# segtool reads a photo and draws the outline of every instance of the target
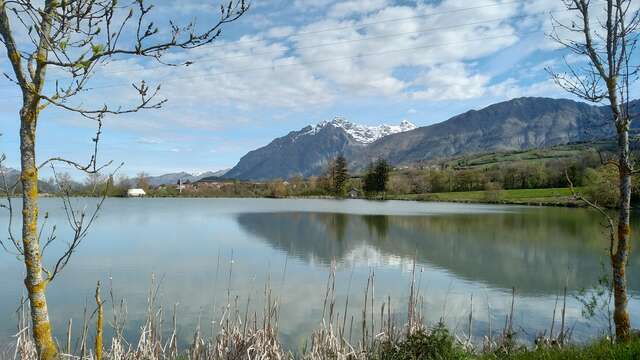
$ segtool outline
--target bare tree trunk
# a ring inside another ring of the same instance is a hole
[[[46,298],[45,293],[48,282],[48,278],[43,274],[42,267],[41,251],[38,236],[38,171],[35,160],[35,142],[37,119],[37,102],[30,98],[20,112],[21,122],[20,136],[21,164],[21,181],[23,188],[23,207],[22,214],[23,222],[22,237],[26,270],[25,285],[29,296],[34,339],[40,359],[46,360],[58,358],[58,351],[52,335]]]
[[[612,249],[611,257],[613,286],[614,290],[614,318],[617,339],[624,341],[628,339],[630,334],[630,323],[629,314],[627,308],[628,298],[627,294],[626,267],[628,256],[631,230],[630,225],[631,170],[629,163],[629,145],[628,122],[624,122],[618,129],[619,173],[619,179],[620,197],[617,242],[616,250]]]
[[[95,360],[102,360],[103,358],[102,354],[103,342],[103,302],[100,296],[100,282],[98,281],[96,288],[95,296],[95,300],[97,305],[97,321],[96,326],[95,349]]]

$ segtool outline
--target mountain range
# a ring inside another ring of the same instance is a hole
[[[147,179],[149,185],[154,186],[178,184],[178,180],[182,180],[184,182],[194,182],[206,178],[217,178],[221,177],[229,171],[229,169],[224,170],[202,172],[201,174],[193,174],[183,171],[181,172],[171,173],[155,176],[148,176]],[[20,175],[20,171],[6,167],[0,167],[0,172],[3,173],[8,184],[12,184],[16,182]],[[46,191],[52,191],[47,183],[41,182],[40,189]],[[79,183],[75,182],[74,185],[79,187]]]
[[[297,175],[306,177],[321,174],[329,161],[339,155],[345,155],[352,171],[362,170],[374,159],[385,158],[394,166],[415,164],[419,162],[473,153],[497,151],[513,151],[546,147],[573,142],[610,138],[615,134],[608,107],[587,104],[570,100],[534,97],[522,97],[494,104],[479,110],[471,110],[434,125],[418,127],[406,121],[396,126],[385,125],[370,127],[354,124],[342,118],[337,118],[298,130],[276,139],[264,147],[251,151],[241,158],[237,165],[227,172],[224,177],[245,180],[286,179]],[[633,113],[640,111],[640,101],[636,100],[630,103]],[[635,122],[633,130],[640,128]]]
[[[350,155],[358,150],[363,150],[384,138],[393,135],[415,130],[417,126],[405,121],[396,126],[386,125],[371,127],[354,124],[342,118],[337,118],[333,120],[320,123],[315,126],[308,126],[298,131],[294,131],[283,137],[276,139],[266,146],[250,152],[242,158],[238,164],[223,176],[229,178],[257,180],[279,178],[287,178],[297,175],[305,176],[318,175],[324,168],[328,160],[340,154]]]
[[[158,176],[151,176],[146,179],[150,185],[154,186],[176,184],[180,179],[184,182],[195,182],[203,178],[220,177],[226,174],[228,170],[210,171],[205,172],[198,174],[193,174],[185,172],[180,172],[163,174]]]
[[[210,171],[197,174],[193,174],[185,172],[168,173],[157,176],[148,176],[147,179],[148,183],[152,186],[167,185],[176,184],[180,179],[184,182],[195,182],[204,178],[218,178],[223,176],[228,170],[227,170]],[[20,175],[19,171],[15,169],[6,167],[2,167],[0,170],[3,174],[8,184],[16,183]],[[42,191],[46,192],[51,191],[55,191],[56,189],[51,187],[51,185],[45,182],[41,181],[39,186]],[[81,184],[74,180],[73,186],[80,186]]]

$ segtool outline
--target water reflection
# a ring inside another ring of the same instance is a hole
[[[471,281],[480,281],[493,288],[516,288],[522,293],[534,295],[554,294],[567,283],[570,289],[581,289],[595,284],[602,271],[601,263],[606,260],[606,238],[596,216],[585,211],[543,208],[501,213],[418,216],[361,215],[333,213],[289,212],[269,213],[240,213],[235,217],[242,228],[292,256],[305,261],[327,265],[334,259],[340,263],[371,260],[356,257],[364,248],[373,248],[387,263],[393,262],[396,257],[410,259],[446,270],[458,277]],[[629,273],[629,285],[634,291],[640,289],[639,253],[634,251],[630,260]]]
[[[590,286],[598,279],[606,245],[597,215],[585,210],[429,203],[308,200],[224,199],[109,199],[89,236],[65,271],[48,290],[54,330],[58,339],[64,339],[67,320],[74,317],[74,324],[80,324],[85,303],[92,304],[94,287],[97,280],[109,285],[113,279],[116,296],[126,298],[128,313],[127,332],[133,341],[144,319],[151,274],[162,280],[161,297],[165,310],[179,302],[179,333],[182,341],[191,341],[195,327],[221,314],[227,294],[242,301],[250,297],[254,311],[261,312],[264,285],[270,280],[282,310],[279,324],[282,337],[288,345],[300,346],[321,322],[327,275],[333,258],[338,262],[336,292],[341,311],[349,295],[348,314],[359,318],[363,305],[362,293],[371,269],[376,273],[376,305],[383,297],[391,296],[401,320],[408,295],[409,271],[415,257],[421,271],[427,321],[437,321],[446,312],[452,328],[465,319],[471,293],[477,298],[477,336],[488,328],[481,323],[491,315],[495,324],[501,322],[510,306],[509,296],[512,285],[518,288],[516,323],[532,334],[549,326],[556,295],[567,281],[572,289]],[[23,290],[23,265],[7,254],[0,254],[0,345],[15,333],[15,310]],[[59,239],[66,239],[64,210],[57,199],[42,199],[42,213],[49,213],[49,223],[60,225]],[[639,283],[638,252],[633,252],[629,268],[630,285],[638,295]],[[580,318],[580,308],[576,301],[569,299],[567,313],[572,324]],[[632,323],[640,322],[640,302],[635,298],[630,303]],[[597,330],[581,321],[576,328],[576,334],[594,334]],[[0,218],[0,229],[6,229],[6,218]],[[487,313],[487,302],[491,302],[492,314]],[[63,250],[52,247],[50,255]]]

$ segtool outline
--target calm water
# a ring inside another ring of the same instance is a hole
[[[179,330],[184,341],[189,341],[199,320],[208,327],[213,313],[226,303],[227,289],[244,304],[248,295],[259,312],[264,285],[268,281],[279,298],[281,313],[279,322],[282,337],[289,346],[299,346],[320,322],[326,281],[333,259],[337,266],[338,308],[343,309],[346,295],[351,294],[348,314],[360,318],[363,293],[369,271],[375,271],[375,300],[378,304],[390,294],[401,319],[405,310],[413,258],[417,263],[419,285],[424,299],[424,314],[431,323],[443,317],[452,328],[461,331],[466,328],[470,299],[473,294],[476,337],[486,333],[488,316],[492,316],[494,329],[502,324],[511,301],[511,287],[517,291],[515,321],[522,337],[532,338],[536,332],[549,328],[556,298],[566,283],[571,294],[596,283],[606,259],[606,242],[598,215],[583,209],[546,208],[432,203],[309,200],[201,199],[109,199],[95,226],[67,269],[49,288],[50,309],[56,334],[62,339],[67,319],[73,318],[78,332],[85,302],[91,303],[96,281],[112,282],[116,298],[125,298],[127,303],[129,334],[135,333],[142,321],[152,274],[161,281],[160,298],[166,309],[178,302]],[[0,334],[5,342],[16,329],[15,311],[22,293],[23,270],[20,262],[5,253],[0,253]],[[570,296],[567,315],[577,337],[584,339],[602,332],[604,323],[597,321],[590,324],[581,316],[579,303]],[[640,252],[636,251],[631,258],[628,272],[632,294],[630,310],[635,327],[640,324]],[[49,224],[59,224],[59,239],[65,240],[65,219],[60,199],[42,199],[42,213],[49,212]],[[6,217],[0,219],[0,228],[6,228]],[[53,248],[48,260],[61,249]]]

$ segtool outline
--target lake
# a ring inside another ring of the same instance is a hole
[[[179,337],[189,343],[199,322],[206,330],[230,297],[244,304],[250,296],[252,309],[261,312],[265,284],[269,283],[280,307],[279,329],[284,342],[291,347],[300,347],[321,321],[327,278],[335,261],[337,306],[342,312],[349,294],[348,315],[360,319],[367,277],[374,271],[375,286],[374,299],[377,308],[390,295],[395,318],[401,321],[405,315],[414,260],[416,264],[416,283],[424,300],[420,308],[430,324],[442,318],[456,333],[464,332],[473,295],[475,339],[487,333],[489,315],[495,331],[502,326],[511,305],[512,288],[516,289],[514,324],[521,338],[532,339],[537,333],[549,329],[557,296],[568,286],[567,324],[574,329],[574,340],[580,341],[602,333],[607,326],[601,317],[590,322],[581,316],[581,305],[575,297],[579,290],[595,285],[608,265],[606,237],[600,216],[586,209],[385,201],[344,200],[208,199],[108,199],[88,237],[61,276],[49,287],[48,298],[56,337],[63,340],[68,319],[74,319],[74,331],[79,331],[85,302],[92,309],[96,281],[102,281],[104,299],[112,286],[115,297],[127,299],[127,335],[133,338],[144,320],[147,297],[154,277],[168,322],[173,304],[177,304]],[[23,265],[4,251],[0,256],[0,342],[8,342],[16,330],[16,309],[23,291]],[[632,298],[629,305],[633,325],[640,325],[640,247],[635,236],[628,272]],[[43,198],[41,214],[49,213],[48,224],[57,224],[60,242],[70,236],[60,199]],[[62,249],[59,243],[45,257],[49,265]],[[0,218],[0,229],[7,228],[7,216]],[[93,199],[76,199],[77,203],[96,204]],[[640,226],[640,219],[634,217],[634,227]],[[108,320],[112,304],[106,303]]]

